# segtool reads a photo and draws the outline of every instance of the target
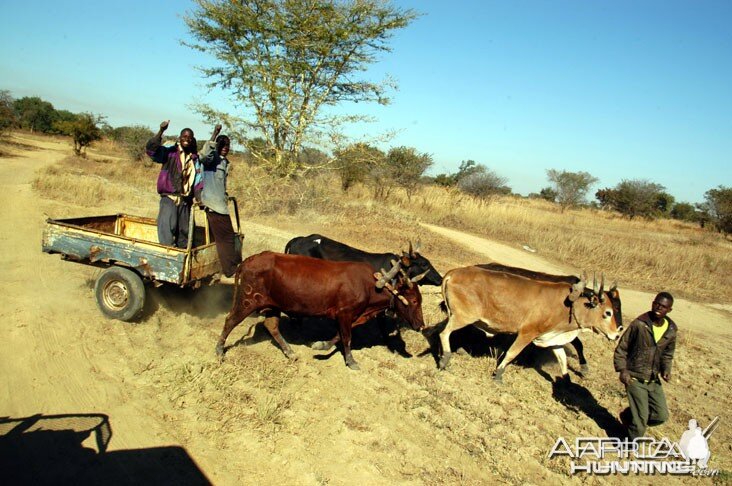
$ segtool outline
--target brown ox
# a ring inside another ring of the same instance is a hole
[[[330,261],[303,256],[264,252],[249,257],[240,264],[236,273],[233,306],[226,318],[224,327],[216,347],[217,354],[223,355],[226,338],[241,321],[254,312],[265,311],[265,326],[288,358],[297,359],[295,354],[279,332],[278,328],[280,312],[299,317],[324,317],[336,320],[338,325],[338,336],[328,343],[316,343],[316,349],[327,349],[339,340],[343,343],[343,351],[346,364],[353,369],[359,368],[351,353],[351,330],[386,309],[391,308],[417,331],[424,326],[421,305],[422,298],[418,286],[399,272],[399,263],[395,264],[390,271],[383,274],[374,274],[373,270],[367,263]]]
[[[544,281],[557,282],[573,285],[580,281],[579,277],[572,275],[558,275],[548,274],[518,267],[513,267],[494,262],[476,265],[481,268],[515,274],[531,279]],[[615,283],[604,293],[609,299],[613,308],[614,315],[619,328],[621,330],[623,325],[622,316],[622,305],[619,291]],[[584,348],[579,336],[569,343],[575,348],[580,365],[581,374],[585,374],[590,370],[584,352]],[[560,365],[566,362],[566,357],[563,359],[559,359]],[[586,288],[584,292],[592,292],[595,290]],[[564,376],[568,370],[563,368],[562,372]],[[564,353],[562,348],[558,352]],[[597,287],[595,283],[592,287]]]
[[[445,328],[440,334],[443,353],[439,363],[440,368],[445,368],[451,356],[449,336],[455,330],[474,324],[490,336],[499,333],[516,333],[517,337],[497,367],[494,378],[500,381],[506,366],[531,342],[538,346],[551,348],[561,365],[564,378],[568,378],[563,345],[572,341],[582,329],[592,329],[600,332],[613,341],[620,336],[612,305],[605,297],[602,283],[599,291],[586,292],[584,278],[571,286],[565,283],[540,281],[509,273],[472,266],[450,270],[444,277],[442,291],[449,318]]]

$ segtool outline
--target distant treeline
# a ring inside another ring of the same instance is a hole
[[[303,147],[297,155],[297,167],[313,168],[312,172],[335,169],[340,177],[342,190],[347,191],[356,184],[364,184],[372,188],[375,199],[386,199],[393,189],[404,190],[409,198],[424,184],[434,184],[453,189],[468,196],[486,200],[502,195],[510,195],[514,192],[507,184],[507,179],[488,167],[472,160],[462,161],[457,172],[429,176],[425,174],[433,164],[432,156],[411,147],[394,147],[385,152],[369,144],[356,143],[334,150],[332,156],[316,148]],[[641,179],[623,180],[614,187],[607,187],[597,190],[593,202],[586,201],[591,189],[600,181],[588,172],[573,172],[551,169],[547,171],[548,185],[536,193],[529,194],[529,198],[539,198],[558,204],[562,210],[574,207],[594,207],[602,210],[615,211],[631,219],[638,217],[650,219],[663,217],[692,222],[728,234],[732,234],[732,188],[721,186],[707,190],[704,203],[676,202],[675,198],[660,184]],[[82,156],[86,147],[94,141],[106,138],[116,141],[132,159],[145,160],[144,144],[154,134],[149,127],[137,126],[111,127],[102,115],[57,110],[51,103],[36,96],[14,99],[7,90],[0,90],[0,134],[9,129],[20,129],[36,132],[71,136],[74,141],[74,151]],[[261,138],[241,139],[244,150],[239,154],[246,163],[272,169],[267,171],[274,177],[307,177],[307,169],[297,173],[278,173],[268,156],[266,144]]]

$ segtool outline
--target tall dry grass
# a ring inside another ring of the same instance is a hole
[[[502,196],[485,202],[455,191],[433,186],[423,188],[410,199],[399,189],[392,190],[387,200],[375,200],[371,188],[358,185],[346,193],[341,192],[339,179],[333,173],[323,173],[297,180],[274,179],[256,167],[249,166],[234,155],[228,190],[239,200],[242,217],[281,226],[295,223],[299,226],[308,225],[315,231],[357,242],[361,248],[373,251],[392,251],[405,246],[406,238],[394,243],[394,234],[419,234],[419,220],[477,234],[515,246],[528,245],[538,250],[543,257],[577,269],[606,273],[622,285],[652,291],[666,289],[679,296],[724,303],[732,301],[732,244],[719,235],[694,226],[670,220],[629,220],[613,213],[591,209],[561,211],[557,205],[544,201]],[[156,164],[135,162],[119,157],[121,153],[112,141],[95,146],[89,157],[69,157],[39,174],[33,185],[45,196],[93,208],[101,202],[119,204],[121,212],[147,204],[154,211],[155,182],[159,168]],[[429,247],[431,259],[453,262],[456,246],[443,245]]]
[[[56,164],[39,171],[33,182],[33,187],[45,197],[84,207],[96,208],[102,205],[119,204],[119,212],[138,210],[154,201],[156,179],[159,166],[151,162],[140,163],[125,159],[90,155],[86,157],[71,155]]]

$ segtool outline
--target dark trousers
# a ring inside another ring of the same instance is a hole
[[[188,236],[191,206],[189,202],[182,201],[177,206],[171,198],[163,195],[160,200],[159,212],[157,220],[158,239],[160,243],[169,246],[175,246],[179,248],[186,248],[188,243]]]
[[[207,209],[206,213],[209,225],[215,241],[217,250],[223,273],[228,277],[232,276],[235,272],[239,264],[242,260],[240,251],[237,251],[235,243],[236,236],[229,215],[222,215]]]
[[[628,396],[632,418],[632,422],[628,429],[629,438],[634,439],[639,437],[643,437],[647,426],[655,426],[665,422],[668,418],[668,410],[664,392],[660,381],[652,381],[649,383],[643,383],[634,378],[626,387]]]

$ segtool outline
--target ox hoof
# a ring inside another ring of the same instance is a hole
[[[328,341],[317,341],[319,342],[315,342],[311,345],[311,349],[321,351],[326,351],[332,348],[333,344]]]
[[[224,346],[221,344],[217,344],[216,347],[215,352],[216,350],[216,354],[219,358],[223,358],[225,350],[224,351]]]
[[[298,361],[299,358],[297,354],[292,351],[285,351],[285,353],[284,353],[288,359],[294,362],[294,361]]]
[[[360,370],[360,367],[353,357],[350,355],[345,358],[346,365],[351,369],[354,370]]]
[[[586,376],[590,373],[590,369],[589,365],[585,363],[580,365],[580,375],[585,376]]]
[[[446,368],[450,360],[451,356],[452,353],[445,353],[441,358],[438,364],[438,368],[441,370],[447,369]]]
[[[493,376],[493,381],[497,384],[503,384],[502,375],[503,377],[503,369],[500,369],[495,372]]]
[[[569,375],[569,374],[560,377],[556,379],[556,385],[560,387],[567,387],[573,384]]]

